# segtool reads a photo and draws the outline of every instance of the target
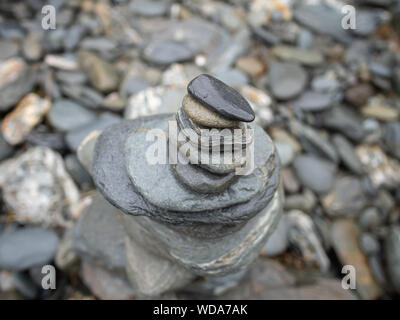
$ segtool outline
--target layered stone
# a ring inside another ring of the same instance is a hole
[[[269,170],[266,186],[248,201],[228,207],[185,213],[181,211],[166,210],[151,204],[143,197],[129,178],[126,170],[124,153],[125,143],[130,133],[141,128],[145,128],[157,121],[162,120],[167,121],[172,115],[157,115],[149,117],[145,117],[134,120],[127,120],[105,129],[99,137],[95,147],[93,161],[92,172],[94,183],[107,200],[127,214],[148,216],[170,224],[193,226],[197,224],[226,224],[233,226],[242,223],[264,208],[269,203],[279,184],[279,166],[275,154],[270,160],[271,171]],[[208,237],[220,236],[217,232],[213,234],[207,234]],[[203,234],[200,229],[198,233]],[[264,144],[268,144],[266,140]]]

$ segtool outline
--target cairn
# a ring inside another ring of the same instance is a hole
[[[176,114],[162,114],[130,120],[126,120],[105,129],[101,134],[93,133],[87,137],[78,150],[78,157],[91,173],[94,182],[100,193],[82,215],[74,231],[74,248],[81,258],[127,278],[138,296],[155,297],[174,290],[182,290],[217,293],[236,284],[250,263],[255,260],[280,217],[282,195],[280,186],[279,163],[273,142],[263,129],[253,122],[255,115],[249,104],[237,91],[209,75],[200,75],[191,81],[181,107]],[[93,208],[106,201],[118,209],[97,210]]]

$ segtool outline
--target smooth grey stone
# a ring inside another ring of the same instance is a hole
[[[285,214],[283,214],[277,225],[276,229],[274,230],[262,249],[261,255],[268,257],[272,257],[277,256],[285,252],[289,245],[288,234],[288,226]]]
[[[324,62],[324,57],[320,51],[313,49],[303,49],[296,47],[285,45],[279,45],[272,48],[272,52],[275,56],[284,61],[289,62],[298,63],[305,66],[312,67],[316,67],[322,65]]]
[[[156,40],[151,42],[143,49],[143,58],[147,61],[155,64],[162,65],[167,65],[178,62],[182,62],[191,60],[195,54],[185,43],[172,40]]]
[[[313,77],[311,84],[312,89],[317,92],[326,93],[333,93],[337,91],[340,87],[340,83],[339,82],[336,78],[328,76],[329,75],[320,75],[322,76],[317,76]]]
[[[141,78],[136,75],[132,75],[130,76],[125,78],[122,82],[120,86],[120,90],[119,91],[121,96],[126,98],[139,92],[147,88],[152,86],[152,84],[144,79]]]
[[[69,85],[81,85],[85,83],[88,79],[85,73],[80,71],[72,71],[58,70],[55,74],[55,78],[59,81]]]
[[[299,34],[297,40],[297,46],[304,49],[309,49],[312,45],[314,38],[312,32],[311,32],[307,29],[302,29]]]
[[[204,193],[216,193],[221,192],[227,188],[238,176],[235,175],[235,173],[230,173],[226,175],[220,175],[214,174],[196,165],[184,164],[179,163],[175,165],[171,165],[178,180],[191,189],[197,192]]]
[[[59,241],[58,236],[53,231],[41,228],[33,227],[28,227],[24,228],[2,234],[0,238],[0,268],[8,269],[17,271],[24,270],[34,266],[44,265],[51,261],[55,256]]]
[[[91,176],[89,174],[83,166],[82,166],[77,157],[76,154],[70,154],[66,156],[64,160],[67,171],[68,171],[75,182],[82,188],[86,189],[91,186],[92,182]]]
[[[136,217],[133,219],[125,215],[123,217],[123,223],[125,230],[129,237],[156,254],[171,260],[198,275],[211,276],[223,276],[229,274],[238,272],[246,267],[257,258],[258,254],[267,239],[275,228],[281,214],[281,195],[277,189],[269,204],[239,229],[235,232],[235,236],[224,234],[220,234],[218,240],[210,238],[199,239],[192,234],[185,235],[170,228],[167,225],[158,223],[147,217]]]
[[[331,94],[327,93],[322,93],[311,91],[307,91],[301,95],[297,100],[293,102],[295,107],[300,108],[305,111],[318,111],[326,109],[330,107],[332,107],[331,106],[333,102],[333,98]]]
[[[393,286],[397,293],[400,293],[400,227],[393,224],[389,229],[388,233],[385,239],[385,256],[387,263],[387,268],[390,282]]]
[[[14,150],[14,149],[11,145],[7,143],[3,137],[2,133],[0,131],[0,161],[1,161],[11,156]]]
[[[217,79],[207,74],[202,74],[191,80],[187,87],[188,93],[203,104],[219,114],[231,120],[249,122],[253,121],[255,117],[255,114],[250,105],[239,92]]]
[[[378,241],[374,235],[370,233],[362,233],[360,237],[360,246],[363,251],[366,255],[375,255],[379,253],[380,251],[380,245]]]
[[[199,223],[226,224],[233,226],[239,224],[253,216],[267,205],[271,199],[277,188],[279,183],[279,164],[275,163],[273,172],[268,182],[266,190],[257,195],[246,203],[216,210],[212,210],[197,212],[192,212],[186,215],[181,212],[168,211],[154,206],[147,202],[131,182],[126,172],[126,161],[124,155],[125,142],[129,135],[138,127],[145,127],[153,122],[161,119],[165,121],[171,118],[172,114],[163,114],[155,116],[144,117],[134,120],[129,120],[123,121],[104,130],[98,138],[95,149],[92,171],[92,176],[96,186],[108,201],[127,214],[150,216],[170,224],[198,224],[192,234],[196,235],[199,228]],[[216,235],[208,233],[207,236]]]
[[[182,108],[184,113],[189,119],[198,124],[204,126],[214,128],[239,127],[239,121],[231,120],[221,115],[217,112],[209,108],[196,99],[188,94],[183,98],[182,104]]]
[[[335,177],[336,169],[335,165],[328,161],[309,155],[300,155],[295,158],[293,165],[296,172],[297,176],[302,184],[306,187],[319,194],[322,194],[330,191],[333,185]]]
[[[207,20],[196,18],[192,18],[181,21],[173,20],[166,21],[162,28],[153,23],[146,27],[150,29],[150,46],[157,43],[176,43],[176,35],[179,34],[179,41],[186,46],[178,49],[184,53],[188,53],[187,50],[190,49],[191,55],[190,60],[196,53],[202,53],[206,55],[206,68],[211,70],[214,65],[226,68],[230,67],[238,56],[236,55],[242,53],[246,39],[246,34],[243,40],[243,37],[234,38],[229,35],[229,33],[219,26]],[[166,61],[170,61],[183,57],[167,55],[160,52],[158,54],[161,58],[162,63],[166,59]]]
[[[61,85],[61,89],[64,95],[72,99],[86,107],[92,109],[97,109],[103,105],[104,97],[102,94],[95,90],[90,87],[82,85],[75,85],[65,84]]]
[[[338,152],[328,139],[319,132],[315,130],[311,127],[305,125],[298,121],[293,120],[290,125],[293,134],[297,136],[301,141],[304,149],[317,155],[319,155],[327,158],[338,164],[339,158]]]
[[[365,208],[368,203],[368,199],[364,193],[360,179],[350,176],[344,176],[336,179],[335,183],[331,192],[324,196],[322,200],[322,204],[327,214],[332,217],[341,216],[354,216],[358,215],[361,210]]]
[[[371,208],[367,208],[360,214],[359,221],[358,220],[360,227],[364,230],[371,230],[375,229],[381,225],[382,223],[383,218],[377,208],[373,207],[369,207]]]
[[[348,108],[338,105],[322,112],[318,114],[317,122],[322,126],[340,132],[348,138],[356,142],[360,142],[364,138],[365,134],[361,119],[358,115]]]
[[[369,63],[368,67],[370,72],[374,75],[385,78],[390,78],[392,75],[392,69],[390,66],[377,62],[373,61]]]
[[[48,115],[50,124],[58,130],[63,131],[69,131],[75,129],[79,127],[87,124],[96,119],[96,115],[92,112],[70,100],[64,99],[59,100],[55,101]]]
[[[332,141],[336,147],[336,148],[341,159],[347,168],[354,173],[362,176],[365,172],[363,165],[355,152],[354,147],[345,137],[339,134],[335,134],[332,139]]]
[[[66,140],[67,144],[72,151],[76,151],[80,144],[89,133],[95,130],[102,130],[111,125],[121,121],[121,117],[115,114],[108,112],[103,112],[99,117],[88,123],[73,130],[68,131],[66,135]]]
[[[169,6],[169,1],[151,1],[139,0],[135,0],[130,3],[129,7],[131,11],[135,14],[145,17],[152,17],[164,15],[167,13]]]
[[[318,33],[328,35],[339,41],[347,44],[351,42],[352,38],[351,33],[347,30],[343,29],[341,22],[343,18],[341,11],[323,3],[311,4],[302,3],[295,7],[293,13],[295,21],[296,20],[300,23]]]
[[[387,151],[398,159],[400,160],[400,122],[396,121],[398,122],[390,122],[386,124],[385,123],[384,129],[383,140],[385,144]]]
[[[65,137],[63,132],[49,132],[47,128],[40,127],[34,130],[27,136],[26,141],[28,144],[36,146],[43,146],[48,147],[57,151],[63,153],[68,149],[68,147],[65,141]]]
[[[95,51],[101,54],[101,53],[113,50],[117,48],[116,42],[112,40],[112,39],[104,37],[88,37],[84,39],[79,43],[79,47],[86,50]]]
[[[1,82],[0,89],[0,111],[6,111],[15,104],[26,94],[31,91],[36,81],[37,76],[35,71],[24,62],[18,59],[9,59],[0,64],[1,67],[7,69],[11,73],[15,75],[7,79],[5,74]]]
[[[266,44],[271,46],[280,43],[280,39],[276,35],[269,31],[264,28],[260,27],[257,27],[252,29],[253,34],[259,39],[263,41]]]
[[[84,209],[75,227],[74,234],[74,242],[73,246],[81,258],[88,261],[99,264],[109,269],[122,272],[125,267],[125,245],[123,228],[119,223],[117,217],[117,209],[107,202],[99,193],[95,193],[92,199],[92,203]]]
[[[168,123],[165,121],[159,121],[152,124],[147,130],[144,128],[137,132],[133,132],[126,141],[125,154],[127,170],[129,177],[139,192],[147,201],[155,206],[172,211],[194,212],[219,209],[230,206],[246,202],[262,191],[266,186],[268,180],[273,169],[274,151],[274,147],[272,142],[266,133],[261,128],[256,125],[254,127],[257,145],[254,149],[254,170],[251,174],[242,176],[221,193],[217,195],[206,195],[200,197],[192,191],[188,190],[179,183],[175,177],[171,167],[168,162],[167,154],[162,161],[166,164],[149,164],[146,154],[146,151],[153,142],[146,141],[146,136],[149,129],[156,128],[159,130],[164,130],[167,135]],[[168,149],[167,141],[165,141],[165,150]]]
[[[368,36],[374,33],[378,27],[379,19],[377,12],[373,11],[365,10],[360,10],[360,9],[356,11],[356,28],[354,29],[350,29],[353,33],[359,36]]]
[[[219,79],[225,83],[230,86],[234,86],[245,85],[249,83],[249,79],[247,75],[243,72],[241,70],[235,69],[226,69],[228,70],[223,70],[216,73],[215,76]]]
[[[271,66],[269,72],[269,85],[274,96],[276,98],[280,100],[286,100],[294,98],[302,92],[306,86],[308,81],[308,76],[304,69],[300,66],[296,64],[288,63],[284,63],[274,62]]]
[[[13,41],[7,40],[0,40],[0,60],[5,60],[15,56],[18,54],[19,48],[17,43]]]
[[[61,27],[51,30],[51,32],[45,32],[44,34],[43,43],[43,47],[46,52],[55,52],[62,51],[63,49],[64,44],[64,40],[66,36],[66,32],[65,28]]]
[[[64,48],[68,51],[75,49],[81,40],[86,34],[88,29],[84,26],[80,24],[75,24],[68,29],[64,40]]]

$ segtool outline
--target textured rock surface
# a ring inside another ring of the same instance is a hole
[[[65,169],[64,164],[60,155],[50,149],[43,147],[33,147],[16,157],[6,160],[0,164],[0,186],[2,187],[4,200],[15,212],[17,221],[32,223],[42,223],[45,225],[64,225],[71,217],[71,207],[78,201],[79,193],[75,184]]]
[[[158,115],[139,119],[122,122],[108,128],[100,135],[96,144],[94,155],[94,164],[92,169],[93,179],[97,187],[107,200],[126,213],[136,215],[154,216],[169,223],[180,223],[184,222],[189,223],[198,222],[217,223],[225,223],[234,224],[240,222],[259,211],[267,205],[275,191],[278,185],[279,177],[279,170],[274,170],[265,191],[257,195],[249,201],[245,203],[217,210],[193,212],[188,215],[182,214],[182,212],[166,211],[152,205],[144,200],[143,196],[139,194],[126,173],[125,160],[123,153],[125,142],[129,134],[133,131],[135,127],[143,127],[161,119],[169,119],[172,115]]]
[[[131,180],[142,196],[149,202],[158,207],[174,211],[192,212],[208,210],[213,210],[246,202],[265,189],[266,184],[273,169],[272,164],[274,150],[267,135],[259,127],[255,127],[255,141],[259,141],[259,145],[254,151],[254,164],[255,168],[253,173],[247,176],[243,176],[232,184],[227,190],[215,196],[211,195],[198,198],[191,192],[182,186],[176,179],[171,167],[166,159],[162,159],[165,164],[153,164],[148,165],[148,161],[145,150],[149,150],[150,143],[146,141],[147,132],[143,130],[137,132],[133,132],[126,141],[126,145],[125,154],[128,174]],[[149,127],[167,131],[168,122],[155,122]],[[165,140],[164,142],[165,151],[168,147]],[[265,144],[260,142],[265,140]]]
[[[220,276],[239,271],[250,263],[256,258],[266,239],[273,230],[280,216],[280,199],[277,191],[268,206],[247,222],[241,229],[237,230],[234,237],[219,233],[218,240],[214,239],[201,239],[201,241],[193,235],[185,235],[177,232],[165,225],[156,222],[146,217],[136,217],[133,219],[126,215],[121,216],[125,230],[129,237],[156,254],[166,258],[171,259],[177,263],[188,268],[193,272],[200,275]]]
[[[190,82],[188,86],[188,90],[189,94],[221,115],[233,120],[249,122],[254,121],[255,115],[249,104],[237,91],[223,83],[223,82],[209,75],[204,74],[197,77]]]
[[[45,99],[41,99],[38,95],[31,93],[24,97],[19,103],[14,110],[5,117],[2,123],[2,128],[3,136],[9,144],[15,145],[22,142],[30,132],[42,119],[45,114],[50,110],[51,105],[49,100]]]
[[[82,216],[77,224],[75,228],[75,238],[74,247],[84,259],[94,263],[102,264],[109,269],[124,270],[125,264],[125,250],[123,229],[117,220],[116,213],[117,209],[108,203],[101,195],[97,193],[93,196],[91,204],[82,212]]]

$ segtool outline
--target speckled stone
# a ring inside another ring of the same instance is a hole
[[[273,162],[274,169],[268,181],[265,189],[256,195],[247,202],[216,210],[207,210],[186,214],[182,212],[166,210],[155,206],[147,202],[130,180],[126,172],[125,160],[123,152],[125,146],[125,142],[130,133],[138,127],[145,127],[153,121],[164,119],[166,120],[171,118],[172,114],[162,114],[149,117],[144,117],[134,120],[126,120],[112,126],[104,130],[98,138],[94,153],[92,171],[93,179],[96,186],[106,199],[115,206],[124,212],[131,215],[141,215],[153,217],[160,221],[163,221],[169,224],[180,224],[188,226],[202,223],[228,225],[232,226],[242,223],[267,206],[271,200],[279,184],[279,164],[276,156]],[[214,233],[208,232],[207,236],[212,237],[216,237],[221,236],[220,229]],[[197,236],[199,226],[193,229],[193,234]]]
[[[192,80],[187,87],[189,94],[202,103],[212,109],[216,112],[230,119],[239,121],[250,122],[254,120],[255,114],[248,102],[238,92],[221,81],[207,74],[202,74]]]
[[[126,141],[125,154],[128,175],[133,183],[146,200],[156,206],[168,210],[190,212],[217,209],[241,203],[246,202],[264,189],[273,168],[273,162],[274,148],[272,142],[264,131],[259,127],[255,125],[255,140],[259,142],[258,146],[254,151],[254,160],[255,168],[252,174],[242,176],[225,191],[217,195],[209,195],[199,198],[191,191],[182,186],[176,179],[171,167],[168,163],[168,159],[163,159],[165,164],[149,164],[146,153],[149,148],[154,142],[146,141],[147,130],[143,128],[139,131],[133,132]],[[155,128],[168,131],[168,121],[158,121],[151,124],[149,129]],[[165,149],[169,149],[165,140]],[[190,147],[189,142],[186,146]]]
[[[182,104],[183,109],[187,116],[193,121],[198,124],[203,126],[216,128],[237,127],[239,122],[230,120],[220,115],[220,114],[205,106],[200,102],[194,98],[187,94],[184,98]]]
[[[201,193],[217,193],[222,191],[228,187],[237,177],[234,172],[230,173],[226,175],[219,175],[211,173],[204,169],[198,166],[194,165],[178,163],[178,164],[172,166],[175,174],[179,181],[181,182],[186,186],[195,191]]]

